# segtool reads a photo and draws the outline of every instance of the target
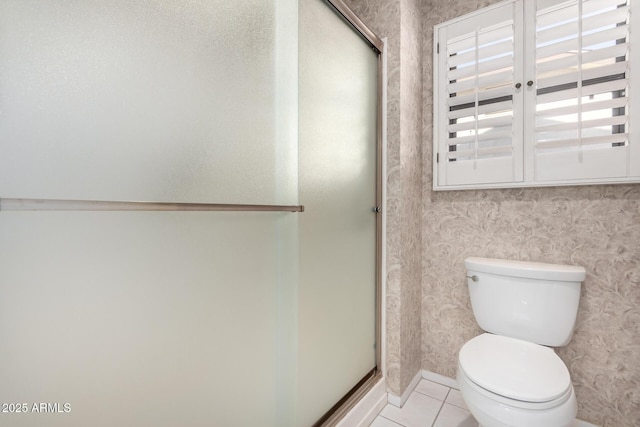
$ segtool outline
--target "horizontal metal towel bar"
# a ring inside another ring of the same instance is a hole
[[[127,211],[220,211],[237,212],[241,211],[276,212],[304,212],[304,205],[260,205],[238,204],[192,203],[157,202],[135,201],[101,201],[79,200],[36,199],[16,198],[0,198],[0,211]]]

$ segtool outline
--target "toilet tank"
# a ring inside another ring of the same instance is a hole
[[[487,332],[512,337],[547,346],[557,347],[567,345],[573,334],[580,296],[581,283],[585,277],[584,267],[508,260],[470,257],[465,260],[465,264],[472,308],[478,325]]]

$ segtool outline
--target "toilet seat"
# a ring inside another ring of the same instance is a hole
[[[569,388],[566,393],[559,398],[551,401],[543,402],[530,402],[522,401],[505,397],[492,392],[480,386],[469,379],[459,364],[458,367],[457,379],[460,387],[463,387],[461,382],[465,382],[466,386],[472,390],[477,396],[481,396],[500,405],[504,408],[505,407],[517,408],[523,410],[539,411],[556,408],[564,404],[574,395],[573,390],[573,386]]]
[[[459,356],[459,366],[469,380],[480,388],[492,394],[504,397],[510,401],[516,401],[525,407],[546,407],[561,404],[571,393],[572,387],[568,370],[562,361],[551,348],[513,338],[485,333],[470,340],[461,348]]]

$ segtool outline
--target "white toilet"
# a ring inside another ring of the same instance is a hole
[[[581,282],[585,279],[585,269],[581,267],[484,258],[467,258],[465,262],[472,307],[478,325],[487,332],[467,341],[460,350],[457,377],[461,393],[469,409],[482,427],[563,427],[573,425],[577,412],[577,404],[568,369],[551,347],[564,346],[570,341],[574,328],[579,303]]]

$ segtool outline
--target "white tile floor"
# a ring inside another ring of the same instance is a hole
[[[469,412],[458,390],[428,380],[422,379],[401,409],[388,403],[369,427],[478,427],[478,423]]]

